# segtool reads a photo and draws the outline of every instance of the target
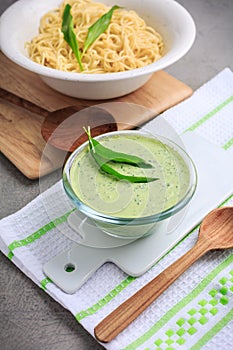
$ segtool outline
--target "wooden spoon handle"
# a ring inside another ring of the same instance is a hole
[[[208,243],[206,244],[202,240],[202,244],[197,243],[194,247],[170,266],[123,303],[98,324],[94,330],[96,338],[100,341],[105,343],[110,341],[129,325],[134,320],[168,287],[193,263],[208,250]]]

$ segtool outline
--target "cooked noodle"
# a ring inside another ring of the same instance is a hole
[[[142,67],[156,61],[161,57],[163,48],[163,41],[160,35],[152,28],[146,25],[143,19],[139,17],[135,11],[130,11],[122,8],[114,11],[110,24],[105,33],[101,34],[82,57],[83,73],[104,73],[125,71]],[[94,2],[90,0],[66,0],[56,9],[44,15],[41,20],[39,29],[39,33],[27,46],[30,58],[34,61],[45,66],[68,72],[81,72],[76,58],[70,47],[63,38],[63,33],[61,32],[62,16],[65,6],[68,2],[71,6],[71,13],[73,17],[74,28],[81,51],[87,34],[88,28],[111,8],[103,4]]]

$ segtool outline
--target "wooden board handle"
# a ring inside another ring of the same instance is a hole
[[[128,299],[111,313],[95,327],[94,332],[97,339],[98,340],[105,343],[110,341],[114,338],[134,320],[168,287],[193,263],[208,250],[208,242],[205,244],[202,240],[202,244],[197,244],[188,252],[142,288],[131,297]]]
[[[0,98],[1,98],[13,104],[22,108],[24,108],[29,111],[40,115],[46,117],[48,116],[49,112],[43,108],[38,106],[37,105],[18,96],[1,88],[0,89]]]

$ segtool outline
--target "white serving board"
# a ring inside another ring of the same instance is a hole
[[[44,273],[59,287],[64,291],[71,294],[75,292],[100,266],[109,261],[115,264],[126,273],[133,276],[139,276],[148,270],[198,224],[199,224],[206,214],[215,208],[233,193],[233,163],[232,156],[222,149],[200,137],[193,132],[187,132],[180,137],[185,147],[187,152],[191,157],[196,165],[198,177],[198,182],[196,191],[188,206],[172,218],[165,221],[161,227],[154,227],[155,232],[150,235],[140,239],[129,241],[108,236],[92,225],[88,226],[91,232],[87,232],[82,242],[74,244],[72,248],[49,261],[44,266]],[[82,216],[78,217],[77,211],[70,218],[70,225],[75,226],[77,220],[82,222]],[[70,272],[65,271],[67,266],[73,266],[74,270]],[[83,227],[88,224],[84,220]]]

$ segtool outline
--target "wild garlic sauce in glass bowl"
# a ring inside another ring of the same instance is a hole
[[[133,182],[124,180],[103,171],[92,156],[88,142],[77,148],[68,159],[63,169],[63,185],[68,196],[79,211],[94,220],[95,224],[105,232],[111,235],[122,238],[138,238],[150,233],[155,225],[172,216],[186,206],[194,194],[196,186],[196,171],[193,162],[183,149],[173,142],[161,136],[155,136],[143,131],[118,131],[104,134],[96,138],[101,145],[114,151],[140,157],[151,166],[147,167],[134,166],[120,162],[108,162],[114,170],[123,175],[151,179],[143,182]]]

